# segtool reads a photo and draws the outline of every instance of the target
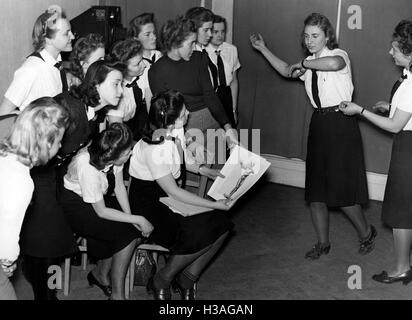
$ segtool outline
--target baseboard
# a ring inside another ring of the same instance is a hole
[[[271,182],[276,183],[297,187],[304,188],[305,180],[305,161],[298,159],[290,159],[275,155],[265,154],[261,154],[265,159],[271,163],[265,175],[266,179]],[[387,177],[387,174],[381,174],[370,172],[366,172],[369,196],[370,199],[375,200],[382,201],[384,194]]]

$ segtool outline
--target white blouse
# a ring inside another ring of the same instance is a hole
[[[108,186],[108,182],[106,174],[110,167],[109,165],[104,170],[99,170],[90,164],[90,156],[86,148],[82,148],[79,152],[72,160],[64,177],[64,186],[65,188],[74,192],[83,198],[83,201],[87,203],[95,203],[103,199],[104,195],[107,193]],[[121,166],[114,166],[113,171],[115,175],[123,169],[123,165]]]
[[[12,261],[17,260],[20,251],[19,244],[19,237],[22,223],[28,206],[31,200],[34,189],[34,184],[30,176],[29,168],[21,163],[14,154],[8,154],[6,157],[0,156],[0,259],[6,259]]]
[[[20,68],[15,71],[13,80],[6,92],[4,96],[20,109],[20,112],[35,99],[46,96],[53,97],[62,92],[62,85],[60,75],[60,71],[54,66],[61,58],[54,59],[44,48],[40,53],[44,60],[33,56],[28,57]]]
[[[396,91],[392,99],[390,117],[392,118],[394,114],[396,109],[399,109],[403,111],[408,113],[412,113],[412,73],[405,68],[402,73],[408,77],[403,80],[401,84]],[[402,130],[405,131],[412,131],[412,117]]]
[[[345,60],[346,66],[342,69],[338,71],[317,71],[318,77],[318,84],[319,96],[321,104],[321,107],[329,107],[338,105],[343,101],[351,101],[354,87],[352,82],[351,67],[350,61],[348,55],[344,50],[336,49],[331,50],[325,47],[319,57],[334,56],[340,56]],[[300,79],[304,81],[307,94],[310,99],[311,103],[314,108],[317,108],[316,104],[313,99],[311,86],[312,84],[312,70],[308,69]],[[307,57],[307,60],[315,59],[315,55]]]
[[[178,150],[174,142],[170,140],[166,140],[160,144],[149,144],[140,139],[133,148],[133,152],[130,161],[130,165],[129,172],[132,177],[142,180],[151,181],[161,178],[170,174],[176,179],[180,176],[180,167],[181,163]]]

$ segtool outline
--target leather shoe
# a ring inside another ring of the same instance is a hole
[[[397,282],[401,282],[405,285],[412,281],[412,269],[409,269],[409,270],[396,276],[389,276],[387,272],[383,270],[380,274],[376,274],[372,276],[372,279],[379,282],[389,284]]]
[[[172,284],[172,289],[173,287],[174,292],[179,293],[181,297],[181,300],[196,300],[197,286],[197,285],[195,282],[192,288],[184,288],[181,286],[180,285],[176,279]]]
[[[171,300],[171,293],[170,288],[159,288],[159,289],[154,286],[154,282],[153,277],[151,277],[148,282],[146,288],[148,293],[153,295],[155,300]]]
[[[330,244],[326,245],[322,244],[318,242],[315,245],[312,249],[305,254],[305,258],[310,260],[314,260],[319,259],[321,255],[325,255],[329,253],[331,247]]]
[[[91,286],[95,285],[100,288],[107,297],[110,297],[112,293],[112,287],[109,285],[104,285],[99,282],[95,277],[91,271],[90,271],[87,276],[87,281],[88,279],[89,286]]]
[[[360,240],[359,254],[364,255],[368,254],[369,253],[374,249],[375,245],[375,243],[374,242],[377,235],[377,232],[374,226],[372,224],[370,227],[370,232],[368,236],[364,239]]]

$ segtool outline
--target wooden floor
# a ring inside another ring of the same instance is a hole
[[[337,211],[331,211],[330,230],[332,247],[329,254],[316,261],[306,261],[303,254],[316,242],[308,208],[304,201],[304,190],[269,183],[261,182],[238,202],[235,209],[229,213],[236,226],[233,233],[223,249],[202,276],[198,285],[199,290],[198,298],[206,300],[241,299],[253,300],[258,299],[268,300],[287,299],[412,299],[412,284],[405,286],[399,283],[389,285],[381,284],[371,280],[371,276],[391,266],[393,259],[392,238],[391,231],[381,225],[380,218],[381,202],[371,201],[365,211],[368,220],[376,226],[378,233],[375,250],[366,256],[361,256],[357,253],[359,244],[355,230],[343,214]],[[88,300],[107,299],[98,288],[88,288],[86,280],[87,271],[81,271],[79,267],[73,267],[72,289],[68,298],[59,293],[61,299]],[[21,274],[17,274],[15,282],[17,292],[19,299],[32,299],[31,289]],[[352,283],[349,268],[354,268],[361,272],[359,282],[361,289],[350,289],[347,282]],[[135,287],[132,299],[143,300],[152,300],[143,287]]]

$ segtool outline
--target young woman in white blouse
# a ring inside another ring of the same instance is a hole
[[[143,59],[143,45],[137,40],[130,38],[116,43],[111,52],[110,58],[125,65],[124,78],[122,83],[123,91],[123,95],[117,107],[108,111],[108,117],[109,123],[118,122],[123,122],[127,124],[132,131],[134,140],[137,141],[141,139],[143,128],[147,120],[148,110],[144,101],[146,92],[145,87],[139,82],[139,78],[143,75],[147,65]]]
[[[295,78],[299,77],[304,81],[306,91],[314,110],[311,121],[309,131],[306,164],[305,199],[310,205],[311,216],[318,240],[311,250],[306,253],[305,258],[312,260],[329,253],[330,248],[329,233],[329,216],[328,207],[339,207],[347,216],[356,228],[358,234],[360,245],[358,252],[363,255],[372,251],[374,247],[374,240],[377,233],[375,228],[367,223],[361,205],[366,204],[368,200],[367,184],[360,131],[356,119],[345,117],[339,110],[339,102],[346,100],[351,100],[353,89],[349,56],[344,50],[339,49],[332,25],[326,17],[318,13],[312,13],[305,19],[302,34],[302,45],[309,56],[296,64],[290,65],[276,56],[267,48],[261,35],[252,35],[250,39],[252,46],[262,53],[275,70],[283,76]]]
[[[29,56],[20,68],[15,72],[13,80],[6,92],[2,103],[0,106],[0,115],[8,114],[13,112],[17,109],[21,111],[32,101],[40,97],[47,96],[52,97],[68,89],[66,77],[60,72],[61,52],[72,51],[72,45],[71,43],[74,38],[69,21],[62,10],[59,6],[53,5],[48,8],[45,13],[39,16],[34,24],[32,36],[35,52]]]
[[[382,221],[393,229],[395,256],[395,266],[388,271],[384,271],[371,277],[376,281],[389,284],[400,281],[406,284],[412,281],[412,270],[410,264],[410,252],[412,244],[412,155],[412,75],[411,71],[412,65],[412,21],[402,20],[395,28],[389,53],[393,58],[395,64],[403,69],[403,75],[394,85],[389,102],[380,101],[372,108],[382,111],[389,111],[389,117],[378,115],[354,103],[347,101],[341,102],[340,109],[345,115],[360,115],[380,128],[395,134],[393,144],[390,164],[382,209]]]
[[[158,271],[149,283],[148,289],[153,292],[155,299],[166,300],[171,299],[170,285],[173,281],[183,300],[196,299],[196,283],[201,273],[222,245],[233,225],[223,212],[230,209],[229,201],[213,201],[202,198],[179,187],[175,181],[186,168],[182,164],[184,153],[180,140],[173,137],[173,131],[178,130],[184,126],[187,120],[188,112],[185,107],[183,96],[176,91],[170,90],[158,94],[153,97],[149,116],[142,139],[134,147],[131,159],[129,172],[132,177],[129,195],[130,204],[133,212],[139,212],[153,224],[154,230],[148,239],[169,249],[171,254],[165,266]],[[174,212],[160,202],[158,198],[168,196],[184,203],[214,209],[210,211],[187,216],[183,216]],[[204,165],[198,164],[194,169],[202,174]]]
[[[44,165],[57,153],[62,138],[69,121],[69,116],[65,109],[59,105],[51,98],[39,98],[31,103],[17,118],[9,136],[4,141],[0,142],[0,300],[16,299],[16,294],[8,278],[12,275],[16,267],[16,262],[19,255],[19,235],[24,216],[33,194],[34,186],[29,170],[34,166]]]
[[[147,110],[150,106],[150,102],[152,97],[152,93],[149,86],[148,79],[148,71],[153,64],[163,55],[157,48],[157,34],[156,25],[153,13],[143,13],[133,18],[129,23],[129,27],[127,33],[128,37],[138,40],[142,44],[143,48],[143,59],[146,64],[146,68],[143,74],[137,82],[139,86],[143,91],[143,95],[146,102]]]
[[[110,299],[117,300],[124,299],[124,287],[126,274],[132,253],[140,236],[148,237],[153,229],[152,224],[141,215],[139,210],[134,211],[132,216],[123,177],[123,165],[130,157],[132,145],[132,135],[127,126],[122,123],[114,123],[95,137],[89,146],[81,150],[73,159],[64,178],[64,189],[61,193],[60,200],[63,206],[66,217],[74,232],[79,235],[88,238],[88,253],[98,259],[96,268],[89,272],[87,278],[90,285],[97,285]],[[115,197],[110,197],[114,191]]]

